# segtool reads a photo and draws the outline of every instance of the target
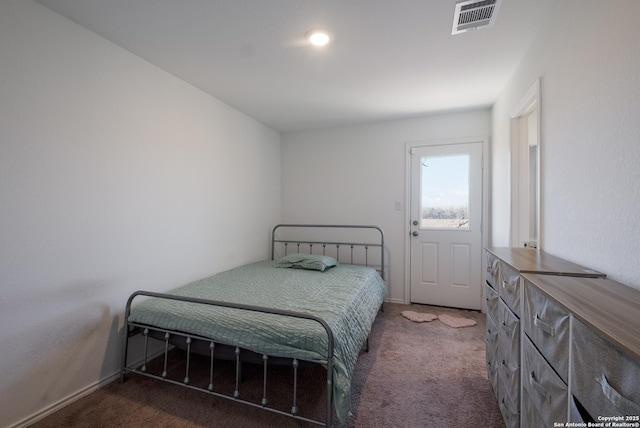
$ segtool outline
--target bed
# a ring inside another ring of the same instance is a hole
[[[192,388],[217,397],[229,399],[322,426],[331,426],[334,411],[340,421],[344,421],[349,412],[351,378],[359,353],[368,347],[368,333],[387,295],[384,279],[384,233],[379,227],[364,225],[315,225],[281,224],[271,231],[271,260],[253,263],[225,271],[164,293],[137,291],[129,297],[126,307],[122,354],[121,382],[129,372]],[[326,369],[326,408],[324,419],[310,418],[297,406],[297,372],[300,365],[320,365]],[[270,407],[267,384],[270,366],[283,364],[292,366],[292,401],[290,409]],[[263,391],[261,399],[254,401],[245,400],[242,394],[242,366],[247,363],[262,365]],[[231,394],[217,390],[213,382],[215,363],[218,359],[235,361],[235,386]],[[192,354],[204,355],[210,359],[209,385],[205,387],[193,385],[190,379],[189,360]],[[186,368],[183,379],[178,381],[167,374],[167,354],[175,347],[185,350]],[[164,356],[164,364],[157,374],[148,369],[148,360]],[[137,339],[138,346],[129,345]]]

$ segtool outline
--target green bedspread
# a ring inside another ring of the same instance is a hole
[[[232,269],[173,290],[169,294],[193,297],[307,313],[323,319],[330,326],[335,338],[333,377],[333,390],[336,414],[342,422],[350,409],[350,390],[351,378],[360,350],[370,331],[371,326],[386,295],[386,286],[375,269],[354,265],[338,265],[323,272],[297,269],[276,268],[273,261],[265,261]],[[306,360],[326,360],[327,340],[325,331],[317,322],[267,314],[242,311],[205,305],[151,298],[141,303],[132,310],[128,321],[201,336],[271,356],[298,358]]]

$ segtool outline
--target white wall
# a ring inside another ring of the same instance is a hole
[[[541,77],[541,99],[542,247],[548,252],[604,272],[614,279],[640,289],[640,211],[640,96],[640,27],[637,22],[640,11],[640,2],[633,0],[617,0],[604,2],[596,0],[565,0],[559,2],[550,22],[528,51],[509,84],[493,108],[492,134],[493,138],[493,245],[508,245],[508,218],[507,177],[509,114],[536,79]]]
[[[282,204],[283,222],[313,222],[347,224],[359,223],[379,225],[385,232],[389,267],[387,276],[391,300],[403,302],[405,298],[404,254],[405,250],[405,146],[406,142],[488,136],[490,132],[490,110],[473,111],[429,116],[419,118],[284,134],[282,138]],[[395,210],[396,200],[402,204],[402,210]]]
[[[280,221],[280,134],[32,1],[3,0],[0,4],[0,356],[0,426],[10,426],[117,372],[120,346],[118,334],[127,296],[136,289],[163,291],[226,268],[268,257],[270,227]]]

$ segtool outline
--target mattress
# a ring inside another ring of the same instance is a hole
[[[366,339],[378,311],[387,294],[384,282],[374,269],[362,266],[341,264],[323,271],[285,268],[276,267],[276,262],[264,261],[235,268],[172,290],[170,294],[306,313],[323,319],[330,327],[334,336],[333,391],[336,414],[343,422],[349,410],[351,377],[361,348]],[[326,361],[327,337],[323,328],[315,321],[199,304],[151,298],[133,308],[129,318],[130,322],[196,335],[271,356],[295,358],[313,361]]]

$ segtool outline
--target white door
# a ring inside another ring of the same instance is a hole
[[[482,239],[483,143],[479,141],[456,144],[448,144],[413,147],[411,151],[411,164],[410,291],[410,302],[481,310],[482,276]]]

